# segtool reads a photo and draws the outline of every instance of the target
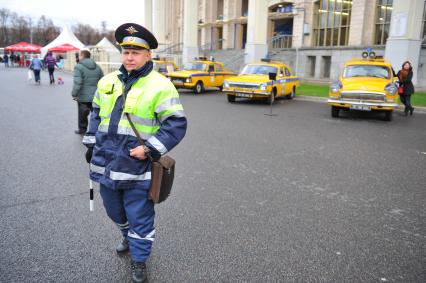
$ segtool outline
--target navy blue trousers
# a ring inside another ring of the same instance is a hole
[[[123,236],[129,240],[130,253],[133,261],[138,262],[145,262],[148,258],[151,252],[152,245],[155,238],[154,219],[155,218],[154,203],[148,199],[148,192],[149,182],[147,182],[147,188],[141,188],[117,190],[113,190],[100,184],[100,193],[108,216],[119,228]]]

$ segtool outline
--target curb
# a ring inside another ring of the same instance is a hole
[[[297,96],[293,99],[303,101],[307,101],[321,103],[327,103],[328,99],[329,98],[324,97],[306,96]],[[415,113],[419,113],[426,114],[426,107],[414,106],[415,110]],[[404,106],[401,105],[396,108],[397,111],[402,112],[404,111]]]

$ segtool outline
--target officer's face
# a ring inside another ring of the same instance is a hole
[[[125,68],[128,72],[138,69],[145,65],[150,59],[151,61],[151,54],[148,50],[144,49],[139,50],[131,49],[123,49],[122,54],[122,62]]]

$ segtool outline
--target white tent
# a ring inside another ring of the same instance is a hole
[[[101,41],[96,44],[95,47],[101,48],[107,52],[114,53],[120,53],[118,49],[105,37],[101,40]]]
[[[43,56],[47,53],[48,49],[54,47],[67,43],[72,45],[80,49],[84,49],[84,44],[79,40],[67,25],[65,25],[62,31],[58,37],[48,44],[42,48],[41,49],[41,55]]]

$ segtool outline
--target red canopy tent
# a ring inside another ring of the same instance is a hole
[[[80,49],[70,44],[66,43],[66,44],[59,45],[48,49],[48,51],[60,53],[64,53],[70,51],[76,51],[80,50]]]
[[[5,46],[5,51],[13,52],[17,52],[36,53],[40,53],[40,49],[43,47],[38,45],[25,42],[20,42],[6,47]]]

